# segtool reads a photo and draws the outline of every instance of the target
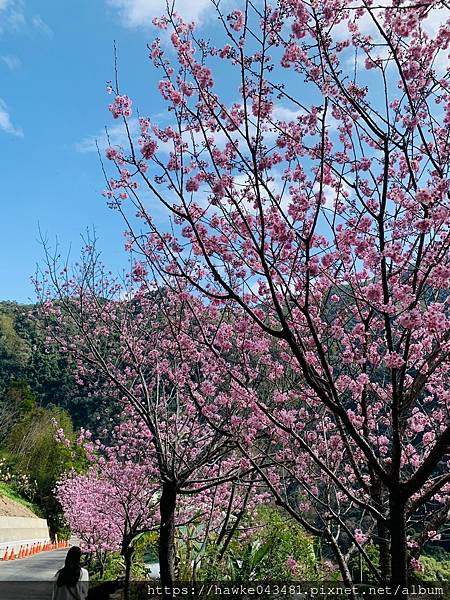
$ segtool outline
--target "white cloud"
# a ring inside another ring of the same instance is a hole
[[[23,137],[23,132],[20,128],[16,128],[13,124],[5,102],[0,98],[0,129],[6,133],[18,137]]]
[[[335,188],[326,184],[322,185],[322,193],[325,200],[325,208],[333,209],[338,195]],[[350,194],[352,190],[351,190],[350,186],[343,181],[340,182],[339,199],[342,200],[343,198],[343,194],[346,193]],[[320,193],[320,183],[316,182],[313,187],[313,191],[316,193]]]
[[[374,21],[367,10],[357,22],[360,32],[364,35],[369,35],[378,46],[377,48],[371,51],[371,57],[375,59],[378,58],[385,62],[389,59],[388,65],[391,69],[395,69],[395,63],[392,57],[392,53],[387,47],[378,30]],[[450,18],[450,10],[443,5],[429,10],[425,18],[421,20],[420,24],[423,31],[432,39],[436,37],[441,26],[445,26]],[[449,56],[449,49],[438,52],[434,60],[433,67],[439,77],[443,77],[450,67]],[[333,28],[332,32],[333,38],[339,41],[350,36],[346,19]],[[360,51],[357,56],[357,65],[358,70],[365,70],[365,61],[367,56],[364,52]],[[346,66],[351,69],[354,65],[355,58],[354,49],[351,49],[346,61]],[[381,0],[374,12],[375,17],[381,14],[383,3],[386,7],[386,0]],[[388,6],[391,0],[387,0]]]
[[[161,16],[166,13],[167,5],[172,6],[173,0],[132,0],[107,0],[108,4],[113,7],[118,9],[119,13],[124,25],[128,27],[151,27],[153,17]],[[208,9],[211,10],[211,0],[175,0],[175,9],[185,20],[192,21],[198,21],[202,19]]]
[[[75,144],[76,150],[81,153],[97,152],[97,144],[101,153],[110,146],[120,146],[127,152],[130,146],[127,131],[122,121],[118,121],[116,124],[100,131],[96,134],[88,136]],[[132,141],[135,145],[140,133],[140,129],[138,119],[134,117],[127,120]],[[194,142],[199,147],[204,143],[204,138],[202,132],[193,132],[192,135],[186,133],[184,138],[190,149]],[[219,147],[224,147],[229,138],[221,131],[210,135],[214,138],[214,143]],[[170,140],[166,142],[158,141],[158,148],[160,153],[169,154],[173,149],[173,142]],[[152,123],[157,123],[153,119]]]
[[[443,6],[442,7],[433,9],[428,12],[426,19],[423,20],[421,24],[425,32],[431,37],[435,37],[439,30],[441,26],[445,24],[450,17],[450,11],[447,7]]]
[[[445,24],[450,17],[450,10],[445,7],[440,8],[436,8],[430,11],[429,12],[426,19],[422,23],[422,27],[427,34],[432,38],[436,36],[441,26]],[[450,67],[449,56],[449,51],[448,50],[441,50],[437,55],[434,62],[434,67],[438,76],[443,77]]]
[[[288,122],[293,121],[295,122],[298,117],[304,114],[304,111],[284,106],[277,103],[274,107],[272,113],[272,119],[275,121],[284,121]]]
[[[369,35],[373,37],[374,41],[381,41],[380,35],[378,29],[374,20],[377,16],[381,16],[384,7],[392,5],[391,0],[381,0],[373,11],[374,18],[373,19],[366,10],[362,17],[357,20],[358,28],[363,35]],[[434,8],[428,12],[426,18],[421,21],[421,27],[431,38],[435,37],[441,25],[444,25],[450,16],[450,11],[445,5],[438,8]],[[339,40],[350,37],[346,19],[345,19],[332,29],[332,34],[334,39]],[[350,6],[356,7],[357,2],[351,2]]]
[[[105,130],[100,130],[97,134],[85,137],[85,138],[75,144],[77,152],[84,153],[97,152],[97,144],[100,151],[103,152],[110,146],[121,146],[126,150],[129,146],[129,142],[127,132],[123,122],[119,122]],[[137,118],[129,119],[128,124],[132,138],[134,140],[139,131],[139,126]]]
[[[126,152],[129,148],[129,143],[127,131],[122,121],[118,121],[113,126],[100,130],[95,134],[87,136],[74,145],[78,153],[88,153],[97,152],[97,144],[100,151],[104,152],[109,146],[121,146]],[[279,104],[274,107],[272,117],[274,121],[295,121],[302,112]],[[192,152],[194,143],[197,147],[197,153],[205,143],[203,133],[194,131],[190,134],[186,133],[183,138]],[[224,148],[229,139],[228,135],[221,129],[219,132],[208,132],[208,137],[214,140],[214,145],[220,148]],[[134,143],[140,134],[138,119],[134,117],[127,120],[131,136]],[[158,141],[159,153],[168,154],[173,150],[173,141],[164,142]],[[264,137],[265,143],[269,145],[274,142],[279,132],[274,129],[265,132]],[[153,116],[152,123],[161,125],[161,121],[167,117],[168,113],[164,112]],[[239,139],[240,135],[236,133],[229,133],[232,140]],[[255,132],[255,124],[249,123],[250,135]]]
[[[20,67],[21,63],[20,59],[17,56],[13,55],[2,55],[4,56],[0,56],[0,62],[1,62],[7,66],[11,71],[18,69]]]

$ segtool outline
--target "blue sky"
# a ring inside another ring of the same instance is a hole
[[[95,226],[105,261],[115,270],[124,264],[122,234],[124,227],[119,216],[106,208],[101,192],[104,188],[101,170],[95,150],[95,138],[101,138],[104,125],[117,126],[106,107],[112,99],[105,92],[106,81],[113,76],[113,40],[117,41],[122,91],[130,94],[144,104],[146,113],[156,114],[164,109],[155,86],[159,78],[148,59],[147,43],[155,33],[151,25],[152,17],[163,12],[164,0],[78,0],[74,2],[63,0],[0,0],[0,147],[2,182],[0,193],[2,220],[0,240],[0,298],[25,302],[35,297],[30,279],[37,263],[42,261],[42,250],[39,240],[39,227],[52,243],[57,236],[65,253],[72,246],[71,255],[76,258],[81,241],[80,235],[89,227]],[[185,16],[203,19],[208,0],[189,0],[180,7]]]
[[[0,0],[0,148],[2,183],[0,190],[2,225],[0,240],[0,298],[26,302],[35,297],[31,280],[38,262],[42,264],[43,253],[38,230],[53,244],[58,237],[63,253],[70,251],[75,261],[81,245],[81,235],[94,226],[105,263],[114,271],[126,265],[122,234],[125,226],[119,215],[109,210],[101,193],[105,186],[95,146],[95,139],[105,148],[104,127],[108,126],[114,145],[125,141],[118,124],[106,108],[113,98],[106,93],[106,83],[114,74],[114,40],[118,48],[121,91],[130,95],[142,114],[163,123],[168,110],[156,87],[161,75],[152,65],[146,45],[156,36],[151,20],[164,12],[167,0],[26,0]],[[216,19],[209,0],[176,0],[176,7],[184,18],[200,21],[206,31]],[[432,34],[443,19],[441,11],[433,11],[426,24]],[[232,81],[223,76],[220,86],[225,96],[235,93]],[[156,204],[153,208],[153,217],[157,220],[164,215]],[[240,3],[233,0],[224,0],[227,8]],[[290,74],[284,70],[279,74],[286,78]],[[373,25],[365,23],[367,33]],[[346,35],[345,26],[339,35]]]

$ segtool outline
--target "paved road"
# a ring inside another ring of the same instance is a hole
[[[24,559],[4,562],[0,562],[0,596],[1,600],[51,600],[52,580],[57,570],[63,566],[67,549],[62,549],[38,554]]]

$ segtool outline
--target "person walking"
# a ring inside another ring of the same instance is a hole
[[[53,591],[52,600],[86,600],[88,595],[89,579],[89,574],[87,570],[81,567],[80,561],[82,553],[80,547],[74,546],[69,549],[66,557],[64,567],[59,570],[55,576],[56,580],[54,584]]]

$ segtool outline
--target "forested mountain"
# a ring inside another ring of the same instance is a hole
[[[8,412],[12,418],[18,404],[34,402],[41,407],[59,407],[65,409],[71,416],[75,429],[82,427],[88,428],[94,431],[102,427],[114,411],[114,402],[108,399],[89,396],[82,387],[76,383],[73,372],[65,357],[53,351],[49,351],[45,344],[45,332],[36,317],[36,307],[32,305],[22,305],[11,302],[0,302],[0,409],[3,415],[2,423],[6,424]]]
[[[83,427],[97,433],[103,430],[115,408],[113,400],[91,396],[76,382],[73,370],[64,357],[55,350],[49,350],[45,343],[46,333],[41,322],[37,317],[37,308],[32,305],[21,305],[10,302],[0,302],[0,495],[11,495],[32,502],[37,513],[47,518],[52,535],[57,533],[64,536],[65,525],[60,508],[52,492],[60,474],[83,461],[83,453],[76,457],[55,439],[55,422],[63,428],[69,438],[75,438],[75,430]]]

